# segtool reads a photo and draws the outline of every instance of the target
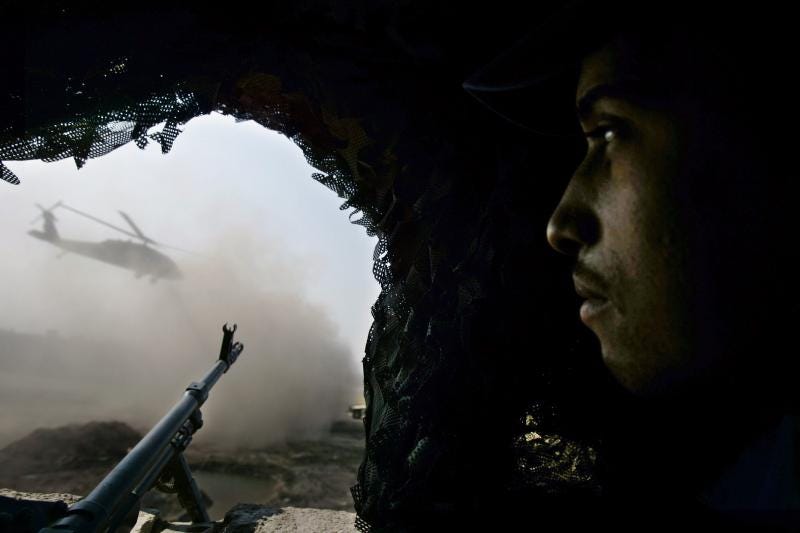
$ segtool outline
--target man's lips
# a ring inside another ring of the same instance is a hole
[[[603,292],[595,286],[574,275],[573,278],[575,289],[578,295],[585,300],[581,306],[580,311],[580,317],[583,322],[588,325],[601,313],[610,306],[610,302]]]
[[[576,276],[573,276],[573,280],[577,294],[583,298],[589,300],[589,299],[600,300],[608,300],[601,291],[588,283],[584,280]]]

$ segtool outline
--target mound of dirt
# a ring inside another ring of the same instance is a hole
[[[9,485],[9,477],[26,476],[66,471],[108,469],[121,459],[143,437],[129,426],[121,422],[91,422],[86,424],[74,424],[56,428],[38,429],[0,450],[0,470],[2,477],[0,484]],[[42,491],[42,487],[30,487],[30,490]],[[78,493],[83,492],[61,488],[63,491]]]

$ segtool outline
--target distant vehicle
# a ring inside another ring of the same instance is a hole
[[[366,413],[366,405],[362,404],[358,404],[352,405],[348,408],[348,411],[351,415],[353,419],[357,419],[359,420],[364,418]]]
[[[40,218],[44,219],[42,231],[30,230],[28,234],[62,249],[66,253],[73,253],[118,266],[133,271],[137,279],[149,275],[151,283],[161,279],[176,280],[182,277],[177,265],[172,259],[150,246],[165,246],[145,236],[129,216],[120,211],[122,217],[133,231],[121,228],[59,202],[47,209],[36,203],[42,214],[31,222],[35,222]],[[57,208],[65,209],[142,241],[107,240],[100,242],[81,241],[61,238],[55,226],[57,219],[52,211]]]

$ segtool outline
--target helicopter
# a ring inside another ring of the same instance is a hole
[[[155,282],[159,279],[175,280],[183,278],[176,263],[170,258],[149,245],[173,248],[157,242],[145,236],[129,216],[121,211],[118,212],[130,227],[132,231],[121,228],[65,204],[60,201],[49,208],[36,204],[42,213],[30,223],[34,223],[40,218],[44,219],[42,231],[30,230],[28,234],[64,250],[60,257],[70,252],[124,268],[133,271],[137,279],[146,276],[150,276],[150,281]],[[99,242],[81,241],[61,238],[56,228],[57,219],[53,212],[57,208],[65,209],[142,241],[106,240]]]

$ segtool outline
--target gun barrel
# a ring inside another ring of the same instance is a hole
[[[66,516],[41,532],[54,532],[92,533],[105,530],[112,518],[117,518],[129,510],[120,508],[140,499],[143,494],[135,494],[137,489],[144,493],[150,486],[140,486],[146,478],[154,482],[161,469],[176,454],[183,450],[174,440],[186,423],[207,399],[210,390],[227,370],[242,350],[241,343],[232,343],[232,335],[226,327],[223,348],[230,357],[218,359],[200,382],[193,382],[186,389],[183,396],[172,408],[86,497],[70,507]]]

